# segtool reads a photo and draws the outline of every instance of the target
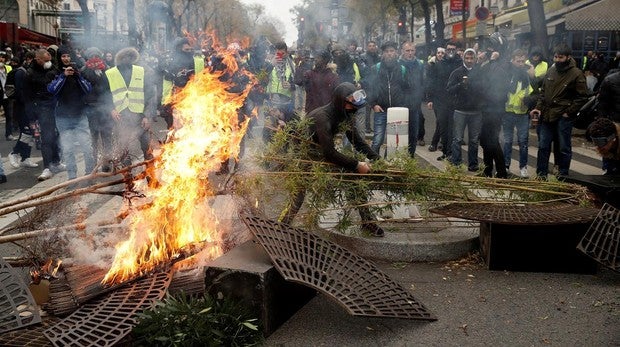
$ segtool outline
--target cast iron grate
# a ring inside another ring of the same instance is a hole
[[[136,314],[154,305],[156,301],[164,297],[172,276],[168,273],[159,273],[139,280],[127,286],[112,292],[100,299],[87,303],[69,316],[44,332],[45,336],[56,346],[112,346],[130,333],[135,323]]]
[[[446,216],[492,223],[518,225],[551,225],[585,223],[589,223],[595,218],[598,211],[597,209],[564,203],[548,204],[516,204],[474,203],[454,203],[430,209],[430,212]]]
[[[26,327],[22,329],[0,334],[0,346],[7,347],[41,347],[52,346],[52,343],[47,339],[43,333],[47,329],[61,320],[62,319],[52,316],[48,316],[39,324]]]
[[[620,247],[620,210],[608,204],[605,204],[576,248],[581,251],[601,264],[617,272],[620,272],[620,255],[618,251]]]
[[[308,232],[279,223],[248,215],[242,214],[241,218],[269,255],[276,268],[286,280],[303,284],[318,290],[334,299],[352,315],[414,319],[431,321],[437,319],[425,306],[373,264],[343,248]]]
[[[17,275],[14,269],[0,257],[0,333],[2,333],[41,322],[41,319],[38,308],[29,290],[24,283]]]

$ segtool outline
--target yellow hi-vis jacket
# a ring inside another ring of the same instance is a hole
[[[532,93],[533,89],[528,83],[525,87],[520,80],[517,84],[516,89],[514,93],[510,92],[508,94],[508,99],[505,106],[505,111],[516,114],[522,115],[526,113],[528,109],[524,102],[524,98]]]
[[[265,92],[268,94],[272,94],[276,93],[284,95],[292,99],[292,91],[288,88],[284,88],[282,85],[282,81],[279,77],[275,67],[274,67],[271,72],[267,87],[266,86]],[[289,81],[294,73],[292,65],[287,61],[285,64],[285,70],[283,78],[285,81]]]
[[[134,113],[143,113],[145,108],[144,79],[144,67],[133,65],[131,79],[128,87],[123,77],[117,67],[109,69],[105,72],[108,79],[113,100],[115,111],[120,112],[126,109]]]
[[[164,105],[170,102],[170,99],[172,95],[173,86],[173,82],[164,78],[162,86],[162,95],[161,104]],[[195,74],[197,74],[204,70],[205,64],[203,56],[194,56],[193,60],[194,64],[194,68]]]

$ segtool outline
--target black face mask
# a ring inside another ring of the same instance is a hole
[[[355,107],[352,109],[345,109],[345,114],[346,112],[347,117],[354,117],[358,110],[358,108],[353,105],[349,103],[347,103],[353,106]]]
[[[569,67],[570,61],[568,60],[565,62],[556,62],[555,64],[557,69],[560,70],[564,70]]]

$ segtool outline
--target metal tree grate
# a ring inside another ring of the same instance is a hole
[[[430,212],[446,216],[479,221],[503,224],[520,225],[551,225],[585,223],[590,223],[595,217],[599,210],[565,203],[536,205],[532,204],[504,204],[482,203],[453,203],[447,205],[430,209]]]
[[[15,270],[0,257],[0,334],[5,332],[41,322],[41,319],[38,308],[29,290],[23,281],[16,275]]]
[[[286,280],[303,284],[318,290],[334,299],[352,315],[427,320],[436,320],[435,316],[422,304],[398,284],[378,269],[375,265],[335,244],[303,230],[294,228],[287,225],[248,215],[241,215],[241,218],[269,255],[276,268]]]
[[[33,325],[22,329],[0,334],[0,346],[7,347],[37,347],[52,346],[52,343],[47,339],[43,333],[46,329],[60,321],[60,318],[49,316],[42,321],[42,324]]]
[[[576,248],[581,251],[601,264],[617,272],[620,272],[620,256],[618,253],[620,246],[620,210],[615,208],[611,205],[605,204]]]
[[[102,298],[86,304],[66,318],[44,332],[45,336],[56,346],[112,346],[130,333],[135,324],[135,317],[137,313],[152,306],[158,300],[163,299],[172,276],[168,273],[158,273],[112,292]]]

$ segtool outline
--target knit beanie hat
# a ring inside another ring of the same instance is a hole
[[[87,59],[90,59],[94,57],[95,56],[103,57],[103,54],[101,50],[100,50],[96,47],[91,47],[87,49],[86,50],[84,54]]]

